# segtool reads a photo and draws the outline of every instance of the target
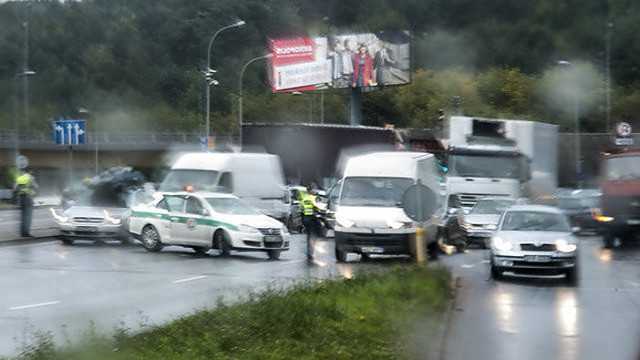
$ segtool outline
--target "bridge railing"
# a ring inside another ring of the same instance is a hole
[[[163,132],[137,131],[135,132],[87,132],[85,136],[85,144],[123,144],[154,143],[198,143],[202,141],[202,136],[197,132]],[[0,143],[15,143],[16,141],[20,143],[54,143],[54,137],[52,132],[44,131],[29,131],[27,130],[17,131],[13,129],[0,128]],[[235,143],[238,139],[237,133],[225,133],[214,134],[217,143]]]

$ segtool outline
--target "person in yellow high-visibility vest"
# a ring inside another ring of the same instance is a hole
[[[303,198],[300,204],[302,223],[305,229],[307,236],[307,260],[313,260],[316,237],[320,236],[319,223],[316,214],[320,209],[316,202],[316,188],[311,185],[307,187],[307,195]]]
[[[23,169],[22,174],[16,178],[16,180],[13,191],[19,196],[19,203],[21,210],[21,224],[20,229],[22,237],[32,237],[30,231],[33,215],[33,198],[35,197],[38,186],[35,180],[33,170],[29,165]]]

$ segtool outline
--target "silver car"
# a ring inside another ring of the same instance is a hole
[[[497,225],[504,210],[510,206],[516,203],[516,199],[512,198],[487,197],[480,200],[475,204],[473,208],[468,211],[465,210],[459,221],[460,225],[466,237],[466,244],[477,244],[484,248],[488,247],[490,239]]]
[[[509,272],[517,274],[532,274],[549,275],[566,274],[566,280],[571,283],[577,283],[578,265],[578,241],[574,234],[578,229],[572,229],[566,215],[558,208],[544,205],[513,205],[504,212],[501,218],[496,231],[491,239],[490,260],[491,273],[494,278],[501,278],[504,272]]]

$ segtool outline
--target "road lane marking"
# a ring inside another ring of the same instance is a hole
[[[20,310],[32,308],[47,306],[52,305],[59,304],[59,301],[51,301],[53,302],[48,302],[35,304],[20,306],[10,308],[7,310]]]
[[[197,276],[189,278],[182,279],[173,281],[173,283],[180,283],[192,281],[202,279],[208,277],[204,275],[200,275],[202,276]]]
[[[12,249],[24,247],[40,246],[45,245],[59,243],[59,241],[48,241],[50,242],[45,242],[32,244],[28,244],[12,246],[4,246],[0,247],[0,249],[4,250],[5,249]]]
[[[460,266],[463,268],[471,268],[478,264],[483,263],[489,263],[489,260],[483,260],[470,264],[466,264]]]

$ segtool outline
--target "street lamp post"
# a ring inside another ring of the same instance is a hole
[[[308,101],[308,123],[311,123],[312,121],[312,108],[311,97],[303,92],[295,91],[291,93],[293,94],[291,95],[298,96],[303,96],[307,97]]]
[[[270,53],[252,59],[247,62],[243,67],[240,74],[238,87],[239,89],[239,105],[238,109],[239,143],[240,147],[242,147],[242,135],[243,113],[243,98],[242,85],[243,75],[245,71],[249,64],[253,63],[255,61],[266,58],[270,58],[274,55]]]
[[[28,121],[28,115],[29,111],[28,102],[28,83],[27,78],[37,73],[34,71],[29,70],[25,69],[22,73],[15,74],[16,78],[23,77],[23,96],[24,116],[23,123],[25,124],[25,128]],[[14,160],[18,158],[19,152],[19,136],[20,128],[17,116],[14,116],[14,130],[16,138],[14,148]]]
[[[245,24],[245,21],[239,20],[234,23],[223,27],[216,31],[210,39],[208,46],[207,55],[207,63],[206,76],[214,72],[211,68],[211,50],[213,42],[219,33],[224,30],[235,27],[239,27]],[[206,88],[206,133],[207,141],[210,134],[210,87],[212,83],[208,78],[205,84]]]
[[[606,42],[606,98],[607,113],[606,116],[606,132],[611,132],[610,125],[610,30],[615,26],[612,22],[607,23]]]
[[[580,160],[581,159],[580,136],[579,114],[578,97],[578,92],[577,75],[574,69],[572,73],[574,89],[574,119],[575,123],[574,128],[574,138],[576,151],[575,152],[575,156],[576,178],[578,187],[580,190],[583,186],[583,179],[582,168]],[[572,63],[563,59],[562,61],[558,61],[559,65],[574,67]]]

